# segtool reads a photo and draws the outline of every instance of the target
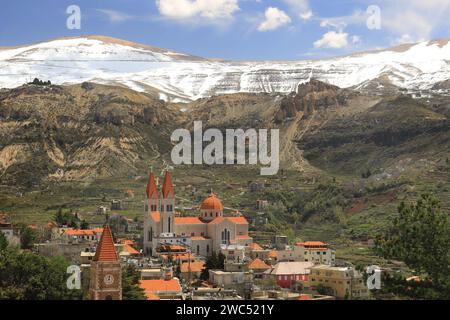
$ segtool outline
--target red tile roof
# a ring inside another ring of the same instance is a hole
[[[95,255],[93,259],[93,261],[118,261],[119,258],[115,249],[112,232],[108,224],[106,224],[99,243],[97,247]]]
[[[124,246],[123,244],[123,250],[127,252],[132,255],[136,255],[141,253],[138,251],[130,245],[129,244],[125,244]]]
[[[149,292],[150,293],[146,293],[145,295],[148,301],[149,300],[160,300],[160,297],[156,294]]]
[[[177,293],[181,293],[182,290],[178,279],[174,279],[168,280],[160,279],[144,280],[140,280],[139,282],[139,286],[144,290],[146,294],[153,293],[151,294],[168,293],[173,292]]]
[[[175,194],[173,186],[171,179],[170,173],[167,171],[166,170],[165,175],[162,190],[163,198],[174,197],[175,197]]]
[[[235,224],[248,224],[247,219],[246,221],[245,217],[216,217],[210,222],[208,223],[213,224],[217,224],[223,221],[223,220],[227,220]]]
[[[265,263],[265,262],[260,259],[257,258],[250,262],[248,266],[250,270],[267,270],[271,268],[270,266]]]
[[[238,235],[237,234],[236,239],[251,239],[253,238],[247,235]]]
[[[201,221],[199,217],[175,217],[174,223],[177,224],[203,224],[205,223]]]
[[[183,273],[188,273],[190,268],[190,272],[195,272],[193,273],[200,272],[205,268],[205,264],[203,262],[196,260],[190,263],[188,262],[186,262],[182,263],[180,269],[182,274]]]
[[[327,246],[327,244],[319,241],[305,241],[307,242],[300,243],[296,243],[296,246]]]
[[[148,183],[147,182],[146,192],[147,198],[157,199],[159,197],[157,188],[154,176],[152,171],[149,176]]]
[[[102,232],[104,230],[102,229],[101,229],[102,231],[100,232],[96,232],[96,228],[95,230],[89,229],[84,230],[80,229],[65,229],[67,230],[63,233],[69,236],[92,236]]]
[[[211,193],[211,195],[203,201],[200,208],[203,210],[216,210],[223,211],[223,206],[219,198],[218,199],[214,193]]]
[[[191,240],[207,240],[210,239],[203,236],[191,236]]]
[[[252,250],[263,250],[263,249],[258,243],[254,242],[250,244],[249,247]]]

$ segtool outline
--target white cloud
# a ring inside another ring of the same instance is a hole
[[[302,20],[306,21],[311,19],[313,16],[313,14],[311,10],[299,14],[301,20]]]
[[[365,24],[367,19],[367,17],[366,13],[360,10],[355,10],[351,15],[326,18],[322,18],[320,24],[321,27],[332,27],[337,29],[338,30],[342,30],[346,27],[350,25],[357,24]]]
[[[352,38],[352,44],[356,45],[357,44],[361,42],[361,37],[356,35],[353,35]]]
[[[189,20],[201,18],[212,21],[215,20],[231,19],[233,17],[233,13],[239,10],[238,0],[156,0],[157,7],[161,15],[167,18],[178,20]]]
[[[347,47],[348,45],[348,33],[346,33],[341,31],[335,32],[337,31],[329,31],[322,36],[322,38],[314,42],[314,47],[317,48],[331,48],[335,49]]]
[[[259,24],[258,29],[260,31],[265,31],[274,30],[282,26],[290,23],[291,21],[290,17],[283,11],[277,8],[273,7],[270,7],[266,9],[265,14],[265,20]]]
[[[102,13],[107,16],[108,20],[111,22],[121,22],[132,19],[133,17],[124,13],[118,11],[107,9],[97,9],[97,11]]]
[[[313,17],[313,13],[311,9],[310,8],[308,0],[283,0],[295,13],[301,20],[305,21],[309,20]]]

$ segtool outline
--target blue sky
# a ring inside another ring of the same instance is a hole
[[[390,47],[400,43],[449,37],[450,23],[450,0],[379,0],[375,1],[363,0],[145,0],[16,0],[1,2],[0,7],[0,46],[20,45],[65,36],[75,36],[91,34],[111,36],[205,57],[241,60],[288,60],[319,58],[347,54],[353,52]],[[81,30],[70,30],[65,26],[68,15],[66,10],[69,5],[77,5],[81,10]]]

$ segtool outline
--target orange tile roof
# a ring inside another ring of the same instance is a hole
[[[92,236],[96,234],[94,230],[88,229],[84,230],[80,229],[66,229],[65,234],[69,236]]]
[[[245,217],[217,217],[208,223],[213,224],[217,224],[223,221],[223,220],[227,220],[235,224],[248,224],[247,219],[246,221]]]
[[[96,252],[93,261],[118,261],[118,256],[114,245],[113,236],[109,224],[106,224],[99,243],[96,249]]]
[[[175,197],[175,194],[172,182],[170,173],[167,171],[166,170],[165,175],[162,190],[163,198],[168,198],[169,196],[174,197]]]
[[[149,300],[160,300],[160,297],[158,295],[151,292],[147,293],[145,293],[145,295],[148,301]]]
[[[149,176],[149,177],[146,189],[146,194],[148,199],[153,198],[151,199],[155,199],[159,198],[158,192],[154,176],[152,171]]]
[[[132,255],[136,255],[141,253],[138,251],[130,245],[126,244],[123,246],[123,250],[127,252]]]
[[[271,268],[270,266],[265,263],[265,262],[258,258],[257,258],[250,262],[248,266],[250,270],[266,270]]]
[[[118,243],[123,244],[127,244],[133,246],[136,244],[135,241],[128,239],[119,239]]]
[[[277,258],[278,256],[278,255],[277,251],[273,250],[269,252],[268,255],[269,258]]]
[[[144,290],[146,294],[151,293],[155,294],[164,293],[174,292],[177,293],[181,293],[182,290],[178,279],[174,279],[168,280],[160,279],[144,280],[140,280],[139,282],[139,286]]]
[[[302,300],[300,301],[306,300],[304,301],[308,300],[312,300],[312,297],[308,295],[304,294],[300,294],[300,295],[297,300]]]
[[[248,224],[247,219],[246,221],[245,217],[226,217],[226,219],[236,224]]]
[[[210,239],[203,236],[191,236],[191,240],[207,240]]]
[[[158,222],[160,222],[160,215],[161,215],[159,211],[154,211],[150,212],[150,217],[151,217],[153,221]]]
[[[238,235],[237,234],[236,239],[251,239],[253,238],[248,235]]]
[[[203,224],[205,223],[201,221],[199,217],[175,217],[174,223],[177,224]]]
[[[221,211],[223,210],[223,206],[219,198],[213,193],[211,193],[211,195],[203,201],[200,208],[203,210],[217,210]]]
[[[189,271],[189,266],[191,272],[200,272],[205,268],[205,264],[203,262],[196,260],[190,263],[188,262],[186,262],[182,263],[180,269],[182,274],[183,273],[188,273]]]
[[[263,250],[263,249],[258,243],[254,242],[250,244],[249,247],[252,250]]]
[[[307,242],[300,243],[296,243],[296,246],[327,246],[327,244],[319,241],[305,241]]]

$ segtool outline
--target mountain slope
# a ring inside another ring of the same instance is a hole
[[[149,160],[156,159],[170,150],[170,136],[179,116],[177,111],[149,95],[136,92],[129,89],[86,83],[80,85],[64,86],[48,86],[28,85],[0,92],[0,183],[30,186],[47,179],[66,180],[86,180],[116,175],[121,176],[129,175],[146,167]]]
[[[296,61],[238,62],[209,60],[153,47],[105,37],[91,36],[92,37],[66,38],[31,45],[0,50],[0,87],[12,88],[23,84],[35,76],[59,84],[71,84],[89,81],[106,84],[116,84],[128,87],[137,91],[154,93],[164,100],[179,101],[190,101],[209,96],[241,92],[255,93],[270,92],[288,93],[296,90],[297,86],[313,78],[344,88],[350,87],[367,86],[369,81],[383,78],[387,84],[414,90],[429,89],[434,85],[450,78],[450,45],[448,40],[424,42],[380,51],[368,52],[330,59],[313,61]]]

